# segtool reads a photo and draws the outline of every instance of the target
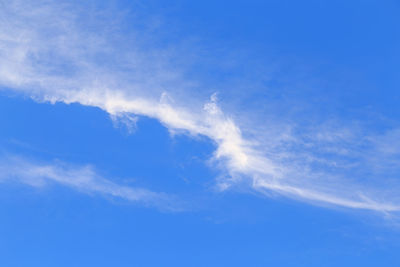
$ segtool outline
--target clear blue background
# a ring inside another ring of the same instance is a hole
[[[58,185],[37,189],[11,182],[0,184],[0,265],[6,266],[267,266],[400,266],[400,230],[376,214],[351,210],[324,209],[281,198],[270,199],[256,195],[228,192],[218,193],[211,190],[218,172],[205,164],[215,149],[208,140],[194,140],[184,136],[171,137],[166,129],[153,119],[141,118],[133,135],[114,126],[107,114],[99,109],[72,104],[39,104],[21,96],[3,92],[0,96],[0,152],[46,161],[60,160],[76,164],[93,164],[102,175],[113,178],[115,182],[172,193],[191,203],[191,210],[183,212],[168,212],[97,195],[89,196]],[[377,132],[398,125],[400,86],[400,5],[398,1],[191,1],[152,1],[138,5],[120,1],[114,5],[119,9],[131,9],[144,17],[161,16],[168,29],[161,38],[160,46],[167,46],[186,36],[199,37],[205,59],[188,71],[188,75],[218,86],[240,80],[257,80],[253,86],[240,89],[218,88],[222,97],[234,99],[241,96],[242,103],[261,108],[263,100],[275,100],[275,113],[287,117],[296,112],[296,119],[307,122],[338,118],[343,121],[362,120]],[[228,51],[235,51],[235,62],[229,65],[213,64],[213,57],[220,59],[232,57]],[[263,72],[268,72],[268,78],[263,78]]]

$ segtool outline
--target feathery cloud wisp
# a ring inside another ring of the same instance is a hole
[[[134,116],[145,116],[155,118],[172,132],[182,133],[194,136],[200,135],[208,137],[217,146],[213,158],[227,174],[228,178],[219,180],[219,187],[224,189],[236,184],[245,184],[258,191],[266,193],[273,192],[293,198],[316,203],[322,203],[346,207],[382,211],[400,211],[400,202],[382,197],[380,201],[375,200],[375,192],[356,183],[334,177],[328,173],[313,171],[300,156],[287,147],[276,145],[277,149],[271,149],[256,137],[263,134],[255,132],[256,138],[246,137],[247,130],[239,125],[232,117],[224,113],[218,105],[215,94],[203,107],[198,105],[199,101],[190,96],[190,92],[179,98],[184,98],[184,102],[175,102],[163,91],[175,92],[186,86],[191,89],[194,83],[187,81],[177,67],[168,62],[171,57],[154,47],[141,45],[141,38],[126,39],[131,46],[118,47],[115,42],[124,37],[116,35],[115,25],[104,27],[97,21],[90,21],[93,31],[84,30],[81,20],[82,11],[72,12],[67,3],[16,1],[11,1],[1,10],[0,33],[0,85],[25,94],[40,102],[47,101],[51,102],[78,103],[83,105],[99,107],[114,117],[124,116],[136,120]],[[75,187],[85,185],[105,193],[135,199],[136,193],[107,182],[93,184],[91,179],[70,181],[64,177],[71,177],[70,171],[61,176],[61,170],[53,167],[33,168],[36,174],[43,172],[51,179]],[[82,175],[90,171],[81,169]],[[133,36],[144,34],[131,32]],[[298,142],[297,138],[292,136],[294,143]],[[307,159],[314,156],[306,153]],[[320,162],[329,160],[320,157]],[[358,194],[353,191],[363,192]]]
[[[139,202],[147,205],[169,210],[179,210],[178,202],[173,200],[173,198],[163,193],[157,193],[141,188],[134,188],[117,184],[99,175],[92,166],[88,165],[84,166],[74,166],[61,162],[45,163],[37,163],[15,156],[0,159],[0,181],[5,182],[10,180],[14,182],[17,181],[21,183],[35,187],[43,187],[53,183],[69,187],[88,194],[95,194],[123,199],[132,202]]]

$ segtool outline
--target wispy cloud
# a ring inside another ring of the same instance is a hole
[[[207,137],[215,144],[216,148],[213,159],[225,174],[225,178],[218,180],[219,189],[226,189],[239,184],[267,194],[273,192],[289,197],[313,203],[320,203],[345,207],[388,212],[400,210],[400,202],[389,194],[364,186],[340,172],[338,165],[347,165],[353,161],[339,160],[338,155],[343,155],[350,151],[363,152],[352,139],[352,132],[327,130],[298,135],[288,132],[266,137],[264,131],[255,130],[255,124],[239,123],[221,110],[216,94],[202,106],[195,96],[190,96],[196,83],[184,78],[178,67],[171,63],[173,56],[158,48],[144,45],[140,37],[143,32],[129,32],[134,37],[118,34],[118,25],[115,21],[118,16],[102,11],[97,16],[109,16],[110,24],[105,25],[96,20],[80,22],[86,11],[71,12],[80,8],[68,8],[69,4],[47,1],[10,1],[2,7],[0,26],[0,85],[30,96],[38,101],[73,103],[98,107],[106,111],[114,118],[122,117],[134,125],[137,115],[155,118],[172,132]],[[37,176],[43,172],[51,179],[78,188],[95,188],[104,193],[134,199],[142,195],[133,190],[117,186],[102,179],[91,180],[90,169],[85,168],[78,170],[84,178],[70,181],[64,177],[73,177],[73,171],[50,167],[32,167]],[[352,152],[349,157],[358,156]],[[335,166],[327,171],[327,166]],[[130,44],[121,46],[121,42]]]
[[[58,161],[50,163],[40,163],[20,157],[13,156],[9,157],[4,157],[0,159],[0,182],[17,182],[35,187],[43,187],[55,184],[66,186],[87,194],[96,194],[102,196],[117,198],[131,202],[135,202],[150,206],[154,206],[166,210],[179,210],[182,208],[178,201],[171,196],[163,193],[157,193],[141,188],[134,188],[117,184],[99,175],[91,165],[77,166]]]

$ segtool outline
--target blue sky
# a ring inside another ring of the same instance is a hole
[[[0,252],[0,263],[5,266],[381,266],[399,266],[400,217],[400,125],[399,90],[400,4],[395,1],[170,1],[13,1],[0,1]]]

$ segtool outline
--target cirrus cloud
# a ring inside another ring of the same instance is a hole
[[[3,5],[0,24],[0,84],[5,88],[27,95],[40,102],[52,102],[77,103],[101,108],[110,114],[112,118],[125,118],[134,123],[139,115],[156,119],[174,134],[186,134],[190,136],[204,136],[214,143],[216,148],[212,159],[225,175],[216,182],[221,190],[243,185],[268,195],[273,193],[312,203],[386,212],[400,211],[400,203],[395,196],[350,179],[340,171],[347,162],[346,157],[341,161],[337,158],[346,151],[351,151],[351,156],[365,152],[350,140],[354,137],[346,132],[315,130],[303,137],[288,132],[277,136],[265,136],[265,132],[250,129],[252,124],[239,122],[220,108],[216,94],[202,104],[193,91],[203,89],[195,82],[188,80],[178,66],[172,63],[175,54],[154,46],[147,46],[140,36],[146,36],[145,32],[132,30],[129,37],[118,32],[118,15],[98,10],[92,10],[97,16],[110,18],[108,24],[96,19],[88,21],[84,19],[87,10],[78,4],[47,1],[11,1]],[[74,187],[97,191],[134,200],[146,194],[121,187],[102,179],[92,180],[93,172],[85,167],[76,172],[55,167],[30,165],[31,178],[23,181],[42,183],[44,177]],[[21,172],[4,171],[9,176],[23,176]],[[121,40],[129,45],[118,46]],[[360,155],[356,165],[364,160]],[[310,150],[309,147],[319,147],[319,150]],[[335,167],[327,170],[327,165]],[[74,180],[74,176],[83,178]]]

